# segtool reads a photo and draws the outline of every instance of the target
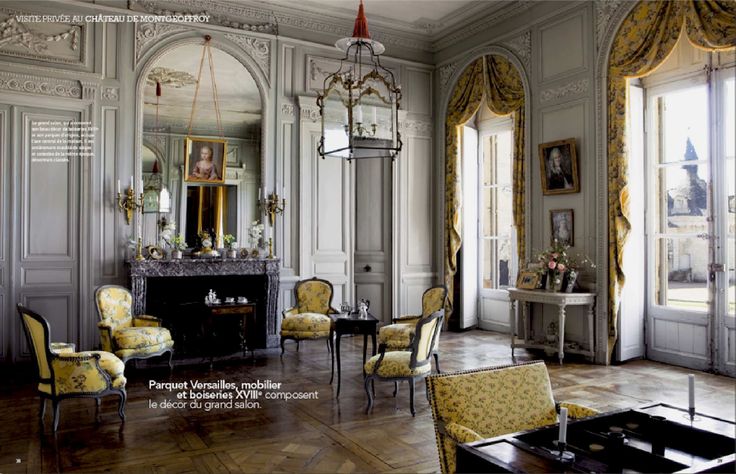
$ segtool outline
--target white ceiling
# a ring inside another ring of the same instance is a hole
[[[364,7],[369,26],[375,26],[436,37],[446,31],[462,25],[466,20],[475,19],[480,14],[487,14],[505,5],[509,1],[497,0],[364,0]],[[292,14],[300,12],[311,14],[327,14],[333,17],[344,18],[347,26],[352,26],[357,13],[359,0],[256,0],[256,3],[261,4],[265,7],[281,7],[288,8]]]

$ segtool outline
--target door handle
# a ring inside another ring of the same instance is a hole
[[[366,264],[363,268],[365,272],[370,272],[372,271],[372,267],[368,264]]]

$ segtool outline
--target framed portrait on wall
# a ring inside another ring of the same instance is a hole
[[[225,170],[227,151],[227,140],[208,138],[185,137],[185,171],[186,169],[185,181],[190,182],[215,183],[223,183],[225,176]]]
[[[574,216],[573,209],[558,209],[556,210],[550,210],[551,236],[551,243],[553,246],[556,240],[558,244],[569,246],[574,246]]]
[[[548,195],[575,193],[580,192],[580,185],[576,152],[576,143],[574,138],[545,143],[539,145],[539,154],[541,170],[541,178],[543,194]]]

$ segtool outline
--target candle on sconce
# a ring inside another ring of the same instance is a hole
[[[357,106],[356,110],[355,108],[356,114],[356,118],[355,122],[358,123],[363,123],[363,115],[362,106]]]
[[[117,181],[117,193],[120,194],[121,194],[121,183],[119,179]]]
[[[374,105],[374,107],[372,107],[372,120],[371,124],[377,124],[377,109]]]
[[[558,445],[566,443],[566,439],[567,429],[568,409],[565,407],[560,408],[559,421],[559,432]]]
[[[263,188],[259,187],[258,192],[258,200],[260,201],[262,198],[262,189]]]
[[[345,125],[349,125],[349,117],[348,110],[349,109],[345,108],[344,115],[344,123]]]
[[[688,374],[688,388],[689,402],[688,406],[691,412],[695,410],[695,397],[694,374]]]
[[[143,193],[143,180],[142,177],[139,181],[139,186],[138,191],[139,193]]]
[[[135,183],[132,174],[130,177],[130,188],[134,188],[135,187]]]

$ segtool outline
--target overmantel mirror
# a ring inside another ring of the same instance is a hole
[[[189,247],[196,246],[200,232],[204,231],[213,236],[217,247],[223,247],[222,236],[231,233],[245,248],[248,227],[254,220],[261,220],[258,205],[262,159],[262,99],[256,80],[239,59],[213,45],[209,46],[209,52],[203,56],[203,42],[190,42],[169,48],[142,71],[143,125],[140,155],[144,194],[142,233],[144,245],[159,244],[161,229],[175,225],[175,234],[182,234]]]

